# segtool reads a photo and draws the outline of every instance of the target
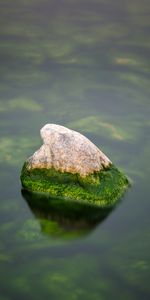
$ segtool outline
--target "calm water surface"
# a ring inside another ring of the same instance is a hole
[[[128,300],[150,300],[150,220],[149,216],[150,206],[150,133],[150,86],[149,82],[150,24],[150,4],[149,0],[49,0],[0,0],[0,132],[1,136],[0,147],[0,293],[0,300],[48,300],[107,300],[111,299]],[[87,220],[86,216],[63,215],[55,211],[46,212],[32,206],[29,195],[22,193],[19,177],[23,161],[42,145],[38,131],[47,122],[61,124],[82,132],[106,153],[114,163],[130,177],[132,186],[117,207],[110,213],[95,222]]]

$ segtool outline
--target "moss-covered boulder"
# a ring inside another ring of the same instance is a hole
[[[21,174],[21,181],[24,188],[32,192],[45,193],[56,199],[56,201],[61,200],[65,202],[70,201],[82,202],[84,204],[97,205],[104,208],[112,207],[123,194],[128,186],[128,180],[125,175],[116,168],[103,152],[98,149],[95,145],[84,136],[79,133],[59,125],[47,124],[41,130],[41,136],[43,140],[43,144],[40,149],[33,154],[24,164]]]

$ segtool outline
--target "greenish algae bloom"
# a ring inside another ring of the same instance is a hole
[[[65,172],[63,173],[54,169],[39,169],[27,170],[27,163],[25,163],[22,169],[21,176],[21,181],[24,188],[25,189],[32,192],[43,193],[48,194],[49,196],[57,199],[62,200],[62,206],[66,205],[66,201],[76,202],[85,204],[89,204],[93,206],[99,206],[103,208],[109,208],[115,205],[116,203],[121,197],[127,188],[129,184],[128,178],[113,165],[110,166],[110,167],[99,172],[94,173],[85,177],[82,177],[78,174],[73,174]]]

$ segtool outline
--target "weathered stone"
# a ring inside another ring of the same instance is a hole
[[[68,172],[74,174],[78,173],[81,176],[86,176],[94,172],[101,171],[104,167],[108,167],[112,162],[105,156],[103,152],[98,149],[91,141],[81,134],[77,132],[62,126],[53,124],[46,124],[40,131],[43,144],[40,149],[33,154],[28,161],[28,169],[43,168],[49,169],[53,168],[58,171],[63,172]]]
[[[124,192],[128,185],[128,181],[124,174],[117,169],[103,152],[96,147],[89,139],[77,132],[61,126],[53,124],[46,124],[41,130],[41,136],[43,140],[43,144],[38,151],[35,152],[24,164],[21,174],[21,179],[23,187],[28,190],[34,192],[43,192],[48,194],[52,197],[61,199],[81,202],[92,205],[98,205],[102,207],[112,207]]]

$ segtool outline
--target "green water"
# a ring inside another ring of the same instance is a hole
[[[149,82],[150,22],[150,4],[149,0],[48,0],[0,0],[0,171],[0,300],[48,300],[107,300],[111,299],[128,300],[148,300],[150,296],[150,220],[149,216],[150,204],[149,198],[150,158],[150,86]],[[42,208],[34,206],[29,195],[21,191],[19,176],[24,160],[34,152],[41,144],[39,130],[45,123],[57,123],[79,131],[84,134],[105,152],[112,161],[130,177],[132,185],[119,204],[113,211],[104,213],[99,217],[95,211],[88,217],[84,210],[80,215],[80,209],[74,214],[70,211],[65,214],[58,210],[47,211],[47,207]]]

